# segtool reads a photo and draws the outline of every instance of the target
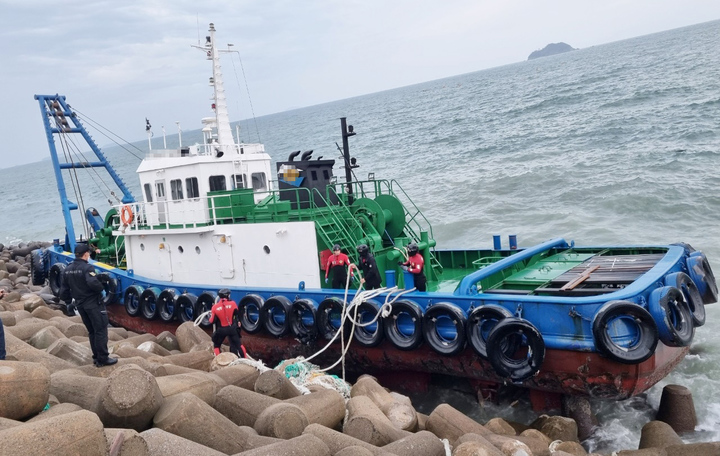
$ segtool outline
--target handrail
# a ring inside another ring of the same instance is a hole
[[[507,268],[512,265],[530,258],[535,255],[557,247],[566,248],[570,246],[563,238],[556,238],[530,248],[521,251],[467,275],[460,282],[454,294],[459,295],[469,295],[477,293],[473,288],[477,282]]]

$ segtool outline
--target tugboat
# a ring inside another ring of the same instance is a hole
[[[202,120],[203,143],[171,150],[150,150],[137,169],[143,199],[135,198],[88,133],[79,114],[59,95],[37,95],[59,190],[67,234],[50,247],[32,252],[32,278],[35,285],[47,282],[57,296],[65,266],[72,261],[76,243],[90,243],[98,253],[92,262],[105,286],[104,299],[111,323],[137,331],[158,334],[190,320],[208,328],[209,324],[202,314],[212,307],[220,288],[228,288],[243,312],[244,343],[255,356],[269,362],[316,353],[340,332],[351,337],[344,364],[351,370],[401,376],[438,373],[468,378],[480,383],[513,383],[537,392],[621,399],[641,393],[667,375],[687,355],[696,327],[705,324],[705,305],[717,301],[718,289],[706,256],[686,244],[643,246],[580,246],[559,238],[528,248],[518,248],[514,235],[505,249],[496,235],[491,249],[443,250],[436,248],[432,227],[398,182],[368,176],[367,181],[352,178],[357,162],[350,154],[349,139],[357,132],[341,118],[343,182],[334,174],[335,160],[300,151],[293,152],[271,172],[271,159],[262,145],[236,142],[230,125],[214,26],[210,23],[209,36],[200,48],[212,64],[213,116]],[[373,298],[357,300],[359,271],[345,288],[333,288],[323,279],[334,245],[341,246],[354,264],[359,263],[358,248],[373,255],[383,283]],[[104,167],[122,193],[105,216],[68,199],[63,172],[75,181],[78,171],[96,172]],[[64,150],[67,160],[61,163],[55,140],[64,148],[72,135],[81,135],[96,158],[89,160]],[[76,237],[71,211],[80,210],[91,234]],[[419,254],[425,284],[418,283],[404,265],[411,263]],[[316,359],[321,362],[339,356],[339,342]]]

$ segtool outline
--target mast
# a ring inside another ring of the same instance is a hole
[[[345,166],[345,171],[348,199],[348,205],[352,205],[354,200],[353,198],[352,179],[352,168],[353,168],[358,166],[352,166],[352,163],[349,151],[349,143],[348,138],[356,134],[351,124],[348,128],[345,117],[341,117],[341,124],[343,147],[343,155]]]
[[[226,96],[223,81],[223,77],[220,62],[219,53],[215,41],[215,28],[213,23],[210,23],[209,28],[210,35],[206,38],[206,42],[204,48],[208,56],[208,60],[212,60],[213,64],[213,79],[214,99],[213,108],[216,114],[217,128],[217,140],[222,149],[228,148],[227,153],[234,144],[228,113]]]

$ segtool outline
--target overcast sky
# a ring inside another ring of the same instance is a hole
[[[200,51],[189,47],[207,34],[209,22],[216,24],[218,45],[233,43],[241,58],[247,81],[243,77],[238,58],[222,60],[232,122],[253,116],[246,104],[232,101],[232,91],[245,95],[246,82],[257,116],[385,90],[527,60],[529,53],[553,42],[565,42],[578,49],[713,20],[720,19],[720,0],[491,0],[222,0],[122,0],[118,1],[66,0],[0,0],[0,86],[3,115],[0,124],[0,168],[37,161],[49,155],[35,94],[65,94],[71,105],[129,141],[143,140],[145,116],[151,119],[157,137],[163,124],[169,133],[176,133],[175,121],[180,121],[183,130],[200,129],[200,118],[211,115],[207,82],[212,70]]]

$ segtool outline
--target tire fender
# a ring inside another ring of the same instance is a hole
[[[126,311],[129,315],[134,317],[139,315],[141,307],[140,308],[141,297],[144,290],[143,286],[137,285],[131,285],[125,290],[123,298],[123,302],[125,306]]]
[[[603,305],[595,315],[592,325],[595,345],[599,352],[613,360],[625,364],[638,364],[648,359],[654,354],[659,338],[657,325],[651,314],[640,305],[628,301],[614,300]]]
[[[384,318],[384,325],[385,337],[398,349],[407,351],[413,350],[422,344],[423,340],[423,313],[421,307],[413,301],[409,300],[399,300],[392,304],[392,309],[389,315]]]
[[[381,306],[377,301],[373,300],[364,301],[358,305],[356,318],[354,318],[357,323],[362,324],[372,321],[377,315],[378,317],[374,324],[364,327],[356,326],[354,330],[354,338],[357,343],[364,347],[374,347],[380,344],[384,337],[384,322],[382,317],[378,316]],[[355,309],[349,309],[350,315],[355,315]]]
[[[487,353],[491,364],[500,377],[509,379],[513,382],[521,382],[532,377],[539,371],[545,356],[545,345],[542,336],[536,327],[526,320],[514,317],[510,317],[502,320],[496,324],[488,336],[487,347]],[[523,355],[518,356],[518,350],[523,350],[526,346],[527,350]]]
[[[681,291],[686,302],[689,306],[692,315],[693,323],[696,327],[704,325],[706,320],[706,314],[702,297],[694,281],[686,274],[682,272],[676,272],[665,277],[665,285],[676,287]]]
[[[466,322],[466,317],[464,312],[458,307],[450,303],[441,302],[432,306],[427,309],[423,318],[423,334],[425,342],[429,344],[431,348],[440,354],[448,356],[454,355],[465,349],[466,339],[466,334],[465,330]]]
[[[666,345],[673,347],[682,347],[691,345],[694,334],[694,328],[692,316],[689,306],[680,290],[673,286],[666,286],[655,289],[650,295],[649,300],[649,310],[657,325],[658,329],[659,339]]]
[[[248,294],[239,300],[238,306],[240,310],[241,318],[241,325],[243,330],[249,334],[255,334],[262,330],[261,311],[264,304],[264,300],[260,295],[254,294]]]
[[[487,340],[491,331],[498,323],[506,318],[510,318],[514,315],[508,310],[498,305],[484,305],[476,308],[471,312],[467,319],[466,328],[468,343],[479,356],[484,359],[488,359],[487,348]]]
[[[292,306],[292,302],[286,297],[281,295],[277,295],[266,300],[262,307],[261,316],[261,320],[268,333],[276,337],[281,337],[287,334],[290,330],[290,315]]]
[[[318,305],[313,299],[297,299],[292,305],[290,315],[290,324],[291,330],[294,336],[304,343],[314,340],[317,336],[317,324],[316,313]]]

